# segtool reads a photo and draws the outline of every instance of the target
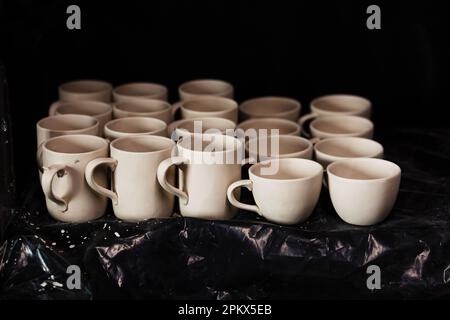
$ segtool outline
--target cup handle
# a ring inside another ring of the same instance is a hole
[[[176,102],[178,103],[173,104],[171,109],[172,119],[175,120],[175,117],[182,104],[181,102]]]
[[[178,188],[175,187],[168,182],[166,176],[167,172],[171,166],[175,165],[177,166],[182,164],[186,164],[188,160],[182,157],[172,157],[167,159],[166,159],[159,164],[157,172],[157,177],[160,184],[163,189],[172,194],[180,198],[183,204],[187,206],[189,199],[187,193]],[[183,181],[183,177],[181,175],[180,180]]]
[[[62,171],[67,172],[68,166],[61,164],[55,164],[48,167],[42,167],[43,171],[41,181],[42,188],[44,193],[45,197],[55,203],[60,211],[65,212],[68,210],[68,204],[69,200],[64,197],[60,197],[54,194],[52,189],[53,181],[55,176]]]
[[[253,188],[253,184],[251,180],[240,180],[233,183],[228,187],[227,192],[227,197],[230,203],[234,206],[240,209],[251,211],[255,212],[262,216],[262,215],[258,207],[259,206],[253,205],[245,204],[239,201],[235,198],[234,191],[237,188],[242,187],[246,187],[251,192]]]
[[[56,110],[59,105],[60,105],[60,101],[56,101],[52,103],[49,108],[49,113],[48,111],[49,116],[54,116],[56,114]]]
[[[37,165],[40,172],[42,173],[44,172],[43,165],[43,158],[42,160],[43,152],[43,148],[44,142],[38,146],[36,154]]]
[[[300,126],[300,134],[307,138],[311,138],[311,134],[305,131],[304,129],[304,125],[306,122],[318,117],[318,115],[314,113],[309,113],[299,118],[298,122]]]
[[[91,188],[99,194],[107,197],[111,199],[114,205],[118,205],[118,194],[108,189],[101,186],[95,181],[94,176],[95,171],[99,165],[106,165],[110,168],[113,173],[117,166],[117,160],[110,158],[98,158],[90,161],[87,165],[85,171],[85,177],[88,184]]]

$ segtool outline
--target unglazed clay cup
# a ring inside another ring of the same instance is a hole
[[[155,118],[141,117],[130,117],[128,118],[122,118],[113,120],[107,123],[105,127],[105,136],[108,140],[112,141],[118,138],[127,136],[136,135],[153,135],[158,136],[167,137],[167,126],[165,122],[161,120]]]
[[[193,135],[178,141],[177,146],[178,155],[163,161],[158,168],[158,180],[162,187],[179,198],[180,212],[182,216],[216,220],[223,220],[232,218],[237,211],[228,203],[226,193],[228,187],[232,182],[241,179],[241,166],[244,162],[244,149],[242,143],[237,139],[231,136],[215,134],[202,134],[200,135]],[[168,170],[174,166],[178,167],[178,186],[173,185],[166,177]]]
[[[370,120],[357,116],[322,116],[324,117],[319,117],[312,121],[310,125],[310,129],[312,137],[320,139],[340,137],[359,137],[371,139],[373,138],[374,126]]]
[[[85,176],[89,186],[99,194],[112,200],[114,214],[120,219],[133,222],[141,221],[153,218],[166,218],[172,215],[174,200],[173,195],[163,190],[157,180],[157,169],[160,163],[171,156],[172,149],[176,146],[174,142],[168,138],[156,136],[125,136],[110,143],[111,157],[95,159],[88,163]],[[111,190],[100,185],[94,174],[102,167],[109,167],[112,171]],[[173,170],[167,174],[167,180],[174,184],[174,174]]]
[[[155,99],[141,99],[137,98],[135,99],[126,101],[115,104],[113,108],[113,115],[115,119],[129,117],[150,117],[159,119],[163,121],[167,124],[169,124],[173,121],[172,106],[168,103],[164,101]]]
[[[50,106],[49,115],[76,114],[86,115],[91,116],[95,118],[99,121],[100,135],[103,135],[103,132],[105,124],[112,119],[112,106],[108,103],[97,101],[77,101],[71,102],[57,101]]]
[[[355,158],[337,161],[327,166],[328,186],[332,203],[339,216],[346,222],[353,225],[366,226],[377,224],[387,218],[391,211],[397,199],[401,177],[401,169],[395,164],[386,160],[369,158]]]
[[[186,101],[182,103],[180,107],[181,111],[181,115],[182,119],[191,119],[198,118],[215,117],[227,119],[237,123],[238,119],[238,107],[237,103],[233,100],[227,98],[208,96],[206,97],[197,97]]]
[[[47,209],[51,216],[57,220],[65,222],[78,223],[84,222],[98,218],[104,215],[107,203],[106,197],[100,196],[93,191],[87,184],[84,176],[87,163],[94,159],[108,156],[108,145],[107,141],[97,136],[85,135],[66,135],[47,140],[43,145],[42,150],[42,155],[43,171],[41,179],[41,184],[46,200]],[[107,178],[105,170],[96,172],[96,179],[100,185],[107,185]]]
[[[383,146],[379,143],[370,139],[355,137],[342,137],[340,138],[330,138],[319,141],[314,147],[315,158],[325,169],[330,163],[349,158],[383,158],[384,150]]]
[[[168,97],[168,92],[167,87],[159,84],[154,83],[140,82],[130,83],[121,85],[114,88],[113,93],[113,97],[115,102],[117,103],[129,101],[133,101],[135,99],[143,99],[141,98],[155,99],[167,101]]]
[[[250,139],[268,135],[291,135],[298,136],[300,133],[300,126],[295,122],[283,119],[275,118],[262,118],[258,119],[252,119],[245,121],[241,123],[237,126],[238,136],[243,134]]]
[[[109,103],[111,101],[112,85],[108,82],[96,80],[77,80],[75,81],[67,82],[60,85],[58,90],[59,92],[59,100],[64,101],[97,101]]]
[[[287,158],[283,159],[275,159],[258,163],[251,166],[249,170],[249,180],[242,180],[232,183],[227,190],[227,195],[230,202],[233,206],[241,209],[255,212],[264,217],[270,221],[286,225],[297,224],[306,220],[312,213],[318,201],[322,185],[323,167],[319,164],[311,160],[295,158]],[[235,189],[245,187],[252,192],[256,205],[245,204],[237,200],[235,194]],[[273,166],[279,169],[271,174],[264,174],[264,167]]]
[[[240,104],[239,108],[240,114],[240,119],[243,121],[254,118],[280,118],[296,122],[299,116],[301,109],[301,104],[297,100],[285,97],[260,97],[248,100],[247,100]]]
[[[174,140],[178,140],[179,138],[187,135],[200,134],[224,134],[231,133],[228,135],[234,135],[234,131],[237,125],[232,121],[227,119],[221,118],[211,118],[204,118],[186,119],[173,122],[168,127],[169,136],[171,136]]]
[[[233,86],[229,83],[221,80],[211,79],[200,79],[186,82],[179,86],[179,95],[181,100],[188,100],[200,96],[215,96],[227,98],[232,99],[234,98],[234,90]]]
[[[273,136],[269,135],[254,139],[249,140],[246,144],[246,151],[249,158],[253,161],[260,162],[272,159],[283,158],[295,158],[312,159],[313,153],[313,144],[308,140],[298,136],[288,135],[277,135]]]

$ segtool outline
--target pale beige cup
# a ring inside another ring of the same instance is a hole
[[[241,178],[241,165],[244,159],[244,149],[242,143],[234,137],[216,134],[203,134],[201,135],[193,135],[189,138],[178,141],[177,146],[178,155],[162,162],[158,169],[158,179],[162,187],[179,198],[180,211],[182,216],[216,220],[231,219],[237,211],[228,203],[226,194],[229,184]],[[179,187],[175,186],[166,179],[167,171],[173,166],[178,166]]]
[[[167,102],[168,96],[168,88],[160,84],[143,82],[137,82],[135,83],[130,83],[121,85],[114,88],[113,93],[113,98],[116,103],[131,101],[144,98],[162,100]]]
[[[59,100],[64,101],[99,101],[108,103],[111,101],[112,85],[108,82],[96,80],[77,80],[75,81],[67,82],[60,85],[58,90],[59,92]]]
[[[153,135],[158,136],[167,137],[167,126],[165,122],[161,120],[155,118],[141,117],[130,117],[128,118],[122,118],[113,120],[107,123],[105,127],[105,136],[108,140],[112,141],[118,138],[126,136],[137,135]]]
[[[242,122],[236,127],[244,132],[250,139],[254,137],[258,137],[266,135],[293,135],[298,136],[300,133],[300,126],[295,122],[283,119],[275,118],[262,118],[258,119],[252,119]]]
[[[103,135],[103,132],[105,124],[112,119],[112,106],[108,103],[97,101],[79,101],[69,102],[57,101],[50,106],[49,115],[74,114],[79,114],[91,116],[95,118],[99,121],[100,135]]]
[[[211,134],[222,134],[233,133],[230,135],[234,135],[234,131],[237,125],[232,121],[227,119],[219,118],[211,118],[204,118],[186,119],[173,122],[168,126],[169,137],[170,135],[175,141],[179,138],[187,135],[208,133]]]
[[[68,114],[66,115],[57,115],[44,118],[37,122],[36,126],[37,138],[37,146],[39,146],[48,139],[63,135],[74,134],[99,135],[99,121],[93,117],[85,115]]]
[[[340,138],[330,138],[319,141],[314,147],[315,158],[325,169],[330,163],[349,158],[383,158],[384,150],[383,146],[379,143],[370,139],[355,137],[344,137]]]
[[[386,160],[369,158],[356,158],[337,161],[327,166],[328,185],[332,203],[339,216],[346,222],[353,225],[366,226],[377,224],[387,218],[395,203],[398,194],[401,177],[401,169],[395,164]]]
[[[240,114],[240,118],[242,121],[247,120],[253,118],[278,118],[290,120],[296,122],[300,114],[301,109],[301,105],[299,101],[290,98],[284,97],[260,97],[244,101],[239,107]]]
[[[92,161],[86,166],[86,180],[93,190],[112,200],[113,208],[116,217],[123,220],[136,222],[152,218],[165,218],[171,216],[173,209],[174,199],[173,195],[163,190],[157,180],[157,169],[160,162],[170,157],[172,150],[175,146],[174,142],[168,138],[156,136],[126,136],[116,140],[110,144],[111,158],[99,158]],[[99,183],[94,174],[103,166],[108,166],[112,171],[112,190],[104,188]],[[172,169],[166,177],[170,183],[174,184],[174,173]]]
[[[322,116],[324,117],[319,117],[312,121],[310,125],[310,129],[312,137],[321,139],[339,137],[359,137],[371,139],[373,138],[374,126],[372,122],[365,118],[357,116]]]
[[[284,159],[275,159],[255,164],[250,167],[249,172],[249,180],[243,180],[232,183],[227,190],[227,195],[231,204],[241,209],[255,212],[264,217],[270,221],[286,225],[295,224],[305,221],[312,213],[318,201],[322,185],[323,169],[321,165],[311,160],[295,158],[286,158]],[[234,190],[241,187],[245,187],[252,192],[256,205],[251,205],[240,202],[236,199]],[[278,166],[278,170],[273,174],[265,174],[263,169],[268,166]]]
[[[94,192],[88,185],[85,180],[85,170],[87,163],[94,159],[108,156],[108,145],[107,141],[99,137],[88,135],[68,135],[50,139],[43,144],[42,160],[43,166],[43,172],[41,180],[42,188],[46,198],[46,204],[49,212],[52,217],[59,221],[77,223],[84,222],[98,218],[104,215],[107,203],[106,197],[100,196]],[[97,171],[96,178],[99,184],[106,185],[107,183],[106,171]]]
[[[211,117],[215,117],[227,119],[232,121],[236,123],[238,122],[238,104],[233,100],[227,98],[208,96],[210,97],[197,97],[186,101],[182,103],[180,107],[181,111],[181,115],[182,119],[189,119]]]
[[[179,86],[179,95],[181,100],[188,100],[200,96],[215,96],[227,98],[232,99],[234,98],[234,90],[233,86],[229,83],[221,80],[211,79],[200,79],[186,82]]]
[[[172,106],[168,103],[164,101],[155,99],[142,99],[136,98],[136,99],[118,103],[114,105],[113,110],[113,114],[114,118],[137,117],[150,117],[159,119],[163,121],[167,124],[169,124],[173,121]]]
[[[295,158],[312,159],[313,153],[313,144],[308,140],[298,136],[288,135],[269,135],[247,141],[246,146],[246,151],[249,158],[252,161],[260,162],[272,159],[283,158]]]

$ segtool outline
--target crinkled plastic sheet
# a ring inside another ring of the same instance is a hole
[[[321,298],[450,298],[450,130],[404,129],[385,131],[376,138],[385,146],[386,158],[399,164],[402,169],[402,183],[397,203],[391,215],[384,223],[371,227],[356,227],[344,223],[333,210],[327,192],[323,189],[319,204],[307,223],[289,227],[271,224],[253,214],[242,212],[231,221],[209,221],[179,217],[134,224],[117,221],[110,212],[104,219],[82,224],[70,224],[53,221],[47,214],[36,176],[20,209],[0,209],[4,221],[9,221],[0,252],[0,299],[34,298],[39,299],[166,298],[196,299]],[[82,271],[81,290],[69,290],[65,285],[67,267],[73,264],[79,265]],[[367,267],[374,264],[380,266],[382,290],[367,290]]]

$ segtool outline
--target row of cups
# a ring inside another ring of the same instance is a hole
[[[282,224],[295,224],[305,221],[311,214],[317,203],[323,183],[329,191],[332,202],[339,216],[346,222],[357,225],[372,225],[385,219],[395,203],[400,181],[400,167],[388,161],[374,158],[350,158],[334,162],[327,167],[325,179],[323,166],[317,162],[299,157],[274,158],[252,164],[248,170],[249,179],[241,180],[242,167],[250,162],[245,156],[243,143],[235,137],[216,134],[197,134],[182,138],[176,143],[165,136],[137,135],[118,138],[112,142],[97,136],[87,135],[68,135],[52,138],[44,142],[42,156],[43,172],[41,181],[49,213],[57,220],[69,222],[83,222],[101,217],[106,211],[107,198],[111,199],[115,215],[124,221],[140,221],[152,218],[166,218],[173,214],[174,196],[179,198],[180,213],[184,216],[208,219],[231,219],[236,213],[236,208],[253,211],[271,221]],[[256,205],[239,202],[239,187],[245,187],[252,192]],[[107,168],[112,172],[109,184]]]

